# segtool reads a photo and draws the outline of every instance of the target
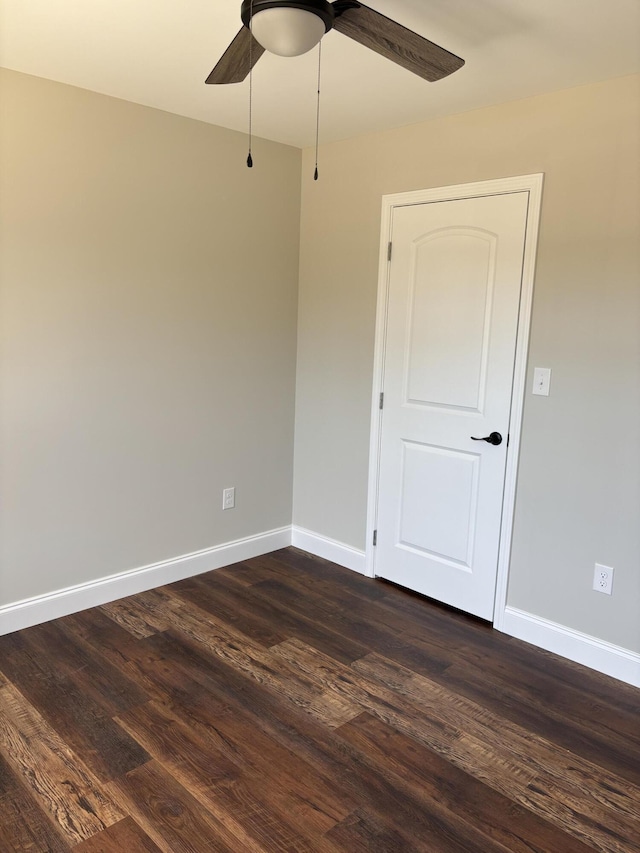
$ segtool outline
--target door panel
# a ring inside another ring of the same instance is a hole
[[[404,441],[403,468],[398,541],[401,547],[416,550],[436,559],[469,569],[473,545],[473,521],[477,499],[478,467],[478,456],[437,447]],[[431,487],[434,482],[444,483],[444,488],[437,491]]]
[[[410,341],[408,349],[407,371],[408,401],[452,406],[469,409],[478,409],[483,396],[483,368],[486,363],[487,330],[495,270],[495,235],[463,229],[443,229],[411,245],[410,297],[409,304]],[[423,275],[427,268],[430,275]]]
[[[394,208],[392,224],[393,259],[390,265],[384,372],[384,405],[381,436],[376,574],[489,620],[493,613],[509,420],[528,199],[527,191]],[[505,439],[499,447],[471,440],[496,431]]]

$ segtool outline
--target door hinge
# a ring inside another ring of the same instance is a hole
[[[388,244],[388,261],[391,261],[392,255],[392,244],[391,240]]]
[[[381,392],[380,394],[379,405],[379,409],[381,410],[383,409],[384,399],[384,392]]]
[[[507,448],[509,445],[510,436],[508,433],[506,441]]]
[[[374,530],[373,535],[373,546],[377,546],[377,535],[378,531],[376,530]]]

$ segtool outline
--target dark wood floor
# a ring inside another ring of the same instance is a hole
[[[239,853],[246,851],[381,853],[420,851],[427,853],[586,853],[593,850],[622,853],[640,850],[640,691],[494,632],[488,626],[380,581],[369,580],[291,548],[260,558],[0,638],[0,850],[93,853]]]

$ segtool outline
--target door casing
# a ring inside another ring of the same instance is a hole
[[[382,196],[381,229],[371,417],[366,544],[366,575],[375,577],[375,559],[374,532],[377,528],[378,484],[382,413],[379,406],[383,382],[389,276],[389,260],[388,249],[391,238],[392,214],[395,207],[525,191],[529,193],[516,347],[509,427],[509,446],[507,452],[495,600],[493,622],[495,628],[502,629],[506,600],[517,478],[517,471],[526,379],[528,349],[536,256],[544,174],[526,175]]]

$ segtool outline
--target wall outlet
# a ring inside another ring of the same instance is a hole
[[[223,498],[222,509],[224,510],[233,509],[235,506],[235,487],[231,487],[223,490]]]
[[[614,568],[598,564],[595,564],[593,587],[594,590],[610,595],[612,594],[612,589]]]

